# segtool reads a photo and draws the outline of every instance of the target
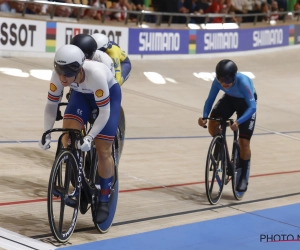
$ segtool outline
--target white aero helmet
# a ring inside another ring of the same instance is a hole
[[[84,61],[85,60],[85,56],[81,49],[77,46],[68,44],[69,45],[64,45],[57,50],[55,54],[54,61],[54,68],[56,72],[58,75],[62,75],[66,77],[70,77],[77,76],[81,69]]]
[[[109,40],[107,36],[103,34],[99,33],[95,33],[93,34],[92,35],[92,36],[95,40],[97,43],[97,49],[105,52],[105,51],[108,47]]]

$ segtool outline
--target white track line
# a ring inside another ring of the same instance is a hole
[[[298,137],[290,136],[290,135],[275,131],[271,130],[258,126],[255,127],[261,130],[266,131],[267,131],[267,132],[282,136],[292,139],[300,141],[300,138]]]
[[[55,247],[39,241],[13,232],[5,229],[4,228],[0,228],[0,247],[4,249],[11,250],[53,250],[57,248]]]

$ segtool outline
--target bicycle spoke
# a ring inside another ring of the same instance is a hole
[[[64,199],[62,197],[61,202],[60,210],[59,225],[59,232],[62,232],[63,228],[64,215],[65,205]]]
[[[209,189],[210,193],[212,193],[214,184],[215,174],[216,174],[215,170],[213,170],[213,174],[212,179],[210,182],[210,184],[211,184]]]
[[[70,173],[72,169],[69,163],[69,160],[67,160],[66,167],[65,179],[64,188],[67,194],[69,190],[70,181],[71,179],[70,174],[72,173]],[[73,171],[72,174],[74,174]]]
[[[211,162],[215,168],[216,166],[217,168],[217,162],[216,162],[214,157],[212,153],[210,153],[210,158]]]
[[[222,188],[222,181],[217,173],[216,178],[217,182],[220,188],[221,186]]]

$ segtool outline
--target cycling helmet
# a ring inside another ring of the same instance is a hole
[[[86,58],[88,59],[92,59],[94,54],[97,49],[97,44],[94,38],[87,34],[79,34],[75,36],[72,39],[70,44],[74,45],[78,47],[82,50],[85,55]]]
[[[81,49],[74,45],[64,45],[58,49],[55,54],[54,63],[54,68],[56,72],[58,75],[62,75],[66,77],[70,77],[77,76],[81,69],[84,61],[85,60],[85,56]]]
[[[234,82],[235,81],[235,77],[238,69],[236,64],[232,61],[227,59],[224,59],[219,62],[216,67],[216,77],[219,82],[223,82],[227,84],[230,84]]]
[[[94,33],[92,36],[95,40],[97,42],[97,46],[98,50],[100,50],[105,52],[106,48],[107,49],[109,41],[108,37],[106,35],[99,33]]]

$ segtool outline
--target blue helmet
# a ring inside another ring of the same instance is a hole
[[[219,82],[223,82],[227,84],[230,84],[234,82],[235,80],[236,74],[238,69],[237,66],[232,60],[224,59],[219,62],[216,67],[216,77]]]

